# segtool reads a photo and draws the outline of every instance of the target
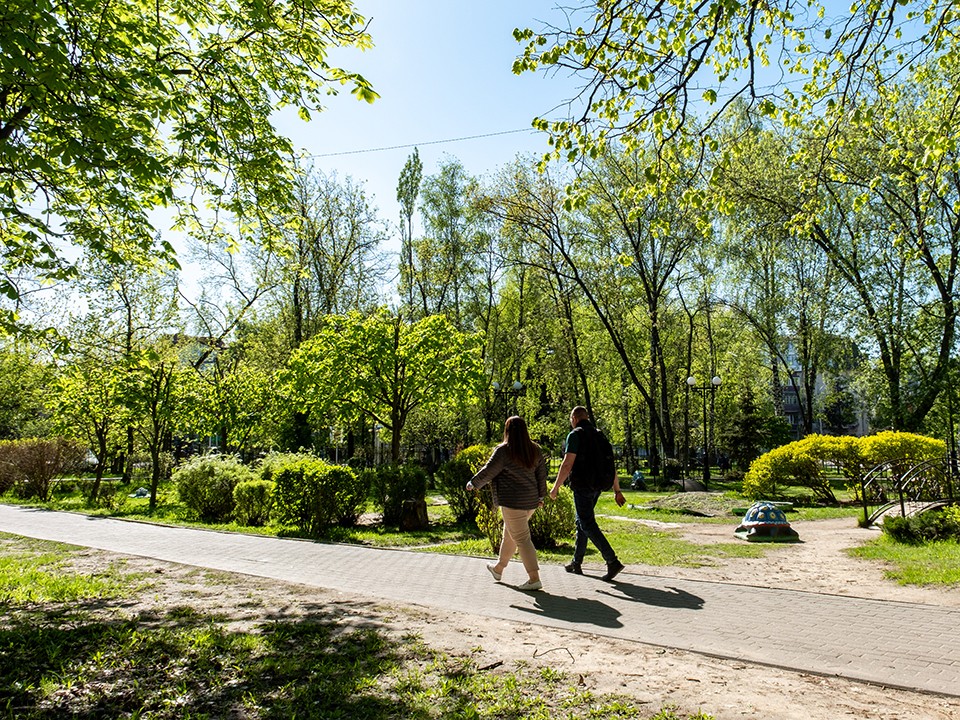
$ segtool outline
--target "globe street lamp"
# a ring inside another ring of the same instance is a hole
[[[707,395],[710,395],[711,416],[714,404],[715,394],[722,381],[719,376],[714,376],[709,383],[702,386],[697,386],[695,377],[691,376],[686,379],[688,390],[699,393],[702,397],[703,417],[703,435],[704,453],[703,480],[704,490],[708,489],[710,478],[710,436],[707,409]]]
[[[509,397],[513,397],[512,407],[513,409],[512,414],[517,415],[517,399],[522,394],[524,387],[520,380],[515,380],[509,388],[504,388],[496,380],[492,384],[495,396],[504,398]],[[505,418],[511,416],[510,404],[504,400]]]

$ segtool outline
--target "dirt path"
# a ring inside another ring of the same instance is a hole
[[[791,526],[799,533],[802,542],[793,544],[772,544],[763,558],[726,560],[722,565],[694,569],[642,567],[642,571],[654,575],[718,581],[870,598],[956,607],[960,607],[960,591],[901,586],[885,578],[882,565],[850,556],[846,550],[863,544],[876,537],[880,530],[863,530],[850,518],[792,522]],[[727,525],[699,524],[675,526],[685,539],[700,544],[733,542],[732,528]]]

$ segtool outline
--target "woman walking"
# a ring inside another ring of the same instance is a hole
[[[503,535],[497,564],[486,566],[494,579],[499,581],[511,558],[519,550],[520,557],[528,576],[528,581],[517,587],[522,590],[538,590],[542,588],[536,551],[530,535],[529,520],[538,507],[542,506],[546,491],[547,466],[545,457],[538,445],[531,441],[526,424],[520,416],[511,416],[505,423],[502,443],[496,447],[487,462],[465,486],[471,491],[492,483],[494,504],[500,507],[503,520]]]

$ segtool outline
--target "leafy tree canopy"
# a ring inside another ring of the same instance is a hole
[[[321,107],[322,96],[346,84],[360,98],[371,102],[376,95],[364,77],[332,65],[327,52],[337,46],[371,47],[364,20],[348,0],[279,0],[226,2],[169,0],[78,0],[69,4],[44,0],[9,0],[0,10],[0,245],[0,293],[16,304],[28,279],[58,280],[77,273],[63,253],[63,241],[75,242],[112,262],[148,256],[156,242],[148,218],[155,207],[175,205],[182,222],[228,211],[241,227],[255,228],[263,241],[270,241],[269,225],[259,224],[257,214],[283,207],[290,196],[286,157],[292,151],[289,141],[277,134],[269,119],[282,106],[295,106],[304,119]],[[160,253],[175,264],[171,245],[161,242]],[[16,313],[9,311],[0,319],[9,328],[15,324]],[[187,198],[176,197],[182,187],[197,189]]]
[[[400,436],[410,413],[415,410],[429,411],[469,399],[475,394],[482,380],[479,337],[457,331],[444,316],[433,315],[411,324],[382,309],[367,318],[355,312],[340,316],[331,316],[315,337],[301,346],[291,357],[287,379],[291,393],[297,402],[318,414],[333,412],[346,420],[367,417],[379,423],[391,432],[393,458],[399,460]]]
[[[567,71],[583,80],[582,91],[571,103],[574,113],[568,120],[536,119],[534,125],[551,133],[556,155],[572,160],[597,154],[609,139],[619,138],[628,145],[646,142],[653,135],[664,149],[676,138],[693,154],[718,149],[717,135],[712,128],[725,109],[740,99],[769,117],[794,125],[811,116],[823,117],[826,126],[839,127],[851,107],[863,94],[932,57],[955,55],[960,47],[955,40],[960,11],[952,0],[856,0],[841,8],[824,0],[773,0],[769,2],[742,2],[738,0],[597,0],[568,9],[564,26],[515,30],[515,39],[527,45],[513,66],[516,74],[539,69]]]

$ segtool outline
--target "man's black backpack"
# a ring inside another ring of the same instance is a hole
[[[585,450],[586,457],[583,464],[585,472],[581,474],[578,467],[578,475],[585,476],[591,489],[597,492],[603,492],[612,489],[616,470],[615,457],[613,449],[609,441],[602,431],[592,426],[580,426],[576,430],[581,433],[581,445],[586,444],[584,449],[578,448],[578,461]]]

